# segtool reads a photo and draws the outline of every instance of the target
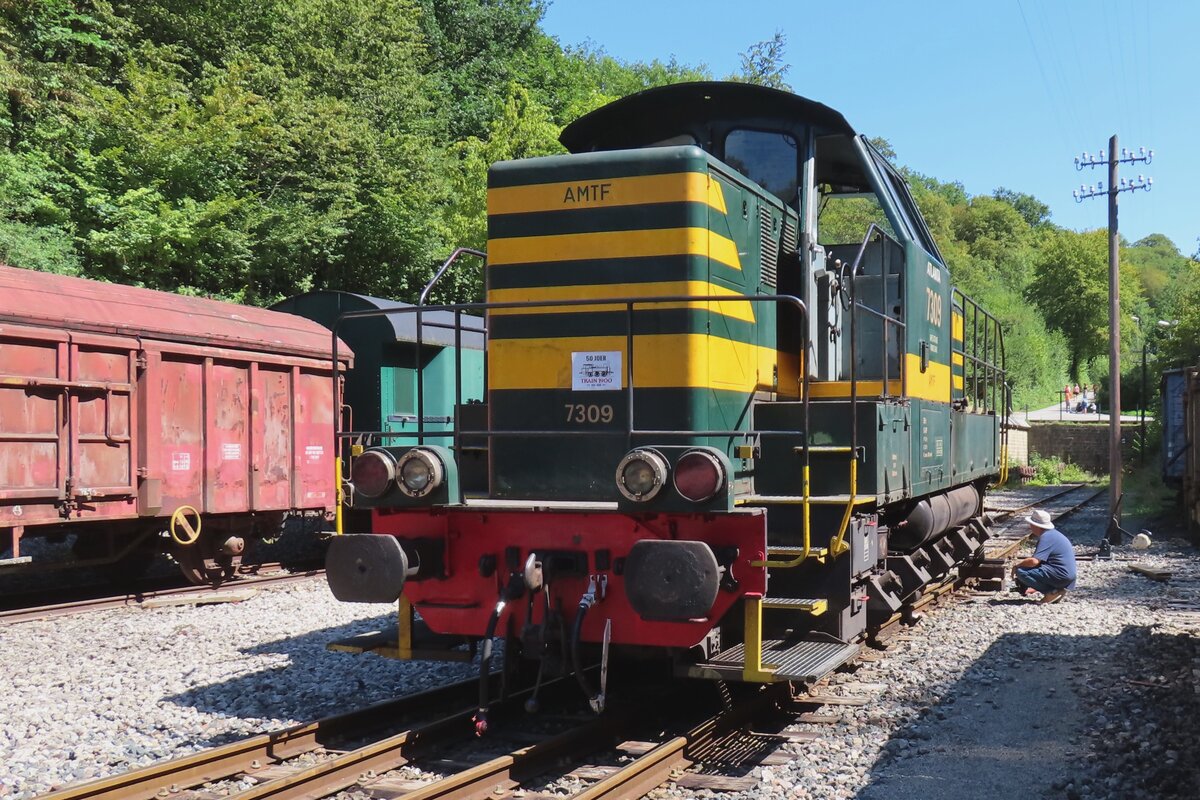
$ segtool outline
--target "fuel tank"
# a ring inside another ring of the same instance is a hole
[[[888,541],[889,549],[895,552],[908,552],[929,543],[949,530],[961,525],[980,512],[981,498],[979,491],[974,485],[965,485],[947,492],[924,498],[915,505],[900,522],[890,528]]]

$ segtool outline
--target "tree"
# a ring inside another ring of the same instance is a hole
[[[1014,191],[1001,187],[993,192],[993,197],[1012,206],[1024,219],[1031,228],[1048,222],[1050,218],[1050,207],[1028,194]]]
[[[967,245],[968,256],[976,262],[988,262],[993,279],[998,279],[1021,292],[1029,281],[1029,253],[1027,249],[1030,238],[1029,226],[1019,212],[1007,203],[985,196],[975,196],[966,205],[956,206],[953,218],[955,238]]]
[[[1041,310],[1049,327],[1062,333],[1068,342],[1070,374],[1077,377],[1083,364],[1108,352],[1108,254],[1107,233],[1102,230],[1080,233],[1059,230],[1045,241],[1036,256],[1034,269],[1035,279],[1027,289],[1027,295]],[[1141,289],[1133,269],[1126,266],[1121,270],[1121,308],[1126,324],[1133,325],[1129,317],[1142,302]]]
[[[784,63],[786,47],[786,35],[778,29],[772,38],[752,44],[740,57],[741,72],[730,76],[729,80],[766,86],[787,91],[792,91],[786,77],[791,65]]]

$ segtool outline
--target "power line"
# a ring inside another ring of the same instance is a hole
[[[1051,89],[1050,83],[1025,13],[1021,0],[1016,0],[1022,21],[1033,52],[1034,58],[1049,102],[1053,110],[1057,123],[1059,134],[1064,140],[1068,141],[1060,107]]]
[[[1073,133],[1080,136],[1084,131],[1075,96],[1060,58],[1060,47],[1055,46],[1054,36],[1048,10],[1044,4],[1035,5],[1035,9],[1039,16],[1039,20],[1049,51],[1048,61],[1061,89],[1066,111],[1074,125]]]

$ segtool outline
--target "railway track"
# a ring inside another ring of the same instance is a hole
[[[772,684],[742,691],[736,701],[728,692],[712,711],[699,711],[694,684],[684,686],[682,702],[670,702],[669,693],[614,707],[603,716],[558,715],[558,730],[530,731],[548,717],[512,725],[511,720],[530,720],[521,709],[530,689],[510,692],[492,706],[493,731],[485,741],[470,738],[478,693],[478,681],[469,680],[249,739],[44,795],[45,800],[167,800],[177,796],[197,800],[219,796],[231,800],[313,800],[342,792],[361,797],[430,800],[434,798],[518,798],[537,800],[564,796],[559,786],[553,794],[538,791],[567,775],[588,784],[569,796],[578,800],[641,797],[663,784],[695,778],[695,788],[747,790],[753,779],[689,774],[694,766],[736,763],[745,770],[787,739],[747,731],[750,725],[772,718],[783,723],[842,698],[797,694],[791,684]],[[1051,516],[1060,520],[1088,504],[1105,490],[1079,484],[1002,514],[1008,520],[1033,507],[1051,505]],[[921,610],[932,606],[966,582],[956,576],[926,591],[905,614],[892,617],[871,643],[881,648]],[[1014,553],[1026,537],[1020,525],[1009,524],[989,542],[988,558]],[[565,701],[578,693],[569,677],[543,685],[543,697]],[[517,744],[507,752],[494,752],[497,743]],[[667,712],[667,720],[648,714],[648,707]],[[499,691],[500,676],[493,676],[493,694]],[[426,761],[430,772],[413,772]],[[649,741],[627,739],[640,734]]]
[[[995,520],[1008,522],[996,531],[994,536],[985,545],[986,556],[990,559],[1010,557],[1028,537],[1028,530],[1021,520],[1013,520],[1019,515],[1035,508],[1048,506],[1048,512],[1055,521],[1066,519],[1109,490],[1106,486],[1097,488],[1094,484],[1075,484],[1063,490],[1038,499],[1033,502],[1017,508],[995,509],[992,513]]]
[[[20,598],[10,599],[17,607],[0,611],[0,626],[73,615],[95,611],[132,607],[147,607],[189,602],[222,602],[239,592],[310,580],[324,575],[324,569],[288,572],[279,564],[256,565],[255,570],[241,573],[235,580],[213,587],[190,585],[150,589],[100,597],[88,597],[61,603],[29,605]],[[46,596],[38,594],[32,602],[38,602]]]
[[[1068,518],[1108,491],[1107,487],[1098,488],[1092,484],[1076,484],[1017,508],[990,509],[993,520],[1008,522],[993,530],[993,536],[984,543],[984,562],[999,566],[998,574],[1002,576],[1006,568],[1002,565],[1017,552],[1029,537],[1028,527],[1017,516],[1032,509],[1051,504],[1048,512],[1056,522]],[[953,571],[942,581],[926,587],[919,598],[891,618],[877,631],[871,635],[870,643],[880,647],[898,629],[900,624],[915,622],[919,614],[934,607],[944,598],[966,585],[975,575],[965,574]]]

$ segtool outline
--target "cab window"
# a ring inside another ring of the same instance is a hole
[[[760,131],[747,129],[735,129],[726,136],[724,148],[724,161],[745,176],[790,205],[794,205],[797,199],[799,156],[799,150],[796,138],[786,133]]]
[[[818,213],[818,243],[825,246],[861,242],[872,222],[889,235],[895,237],[895,232],[876,194],[872,192],[841,192],[829,185],[819,186],[821,200]]]

